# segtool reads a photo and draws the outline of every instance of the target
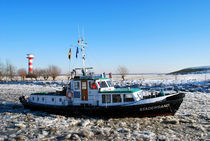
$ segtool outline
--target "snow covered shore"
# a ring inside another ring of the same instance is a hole
[[[0,140],[57,140],[136,140],[168,140],[172,141],[179,140],[206,140],[210,139],[210,92],[209,94],[210,83],[201,81],[189,80],[184,81],[182,80],[179,81],[171,79],[153,80],[141,80],[129,80],[122,82],[115,80],[116,87],[141,87],[145,89],[151,89],[158,90],[162,88],[173,90],[181,90],[186,92],[186,96],[180,108],[175,116],[147,118],[133,118],[111,119],[103,119],[83,117],[68,117],[57,115],[48,114],[43,112],[35,112],[23,108],[18,99],[21,95],[30,95],[30,93],[46,91],[56,91],[56,89],[61,89],[63,84],[67,81],[47,82],[38,81],[24,83],[22,82],[8,82],[0,83]]]

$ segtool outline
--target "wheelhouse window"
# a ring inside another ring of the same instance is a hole
[[[74,82],[74,89],[76,90],[80,90],[80,83],[78,82]]]
[[[99,85],[101,88],[105,88],[108,87],[105,81],[101,81],[100,83],[99,81]]]
[[[86,90],[87,88],[87,83],[86,82],[82,82],[82,90]]]
[[[122,99],[120,94],[113,94],[112,97],[112,102],[114,103],[118,103],[122,102]]]
[[[107,81],[108,86],[110,87],[114,87],[112,83],[110,82],[112,81]]]
[[[111,95],[102,95],[102,103],[111,103]]]
[[[74,98],[80,98],[80,92],[78,91],[74,91]]]
[[[134,100],[131,94],[124,94],[123,97],[124,102],[133,102]]]
[[[138,93],[138,95],[137,93],[138,99],[143,99],[143,96],[142,95]]]

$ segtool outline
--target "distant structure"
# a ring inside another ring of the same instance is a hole
[[[28,75],[33,74],[33,67],[32,62],[33,64],[34,55],[32,54],[27,54],[27,57],[25,58],[27,58],[29,63],[28,64]]]

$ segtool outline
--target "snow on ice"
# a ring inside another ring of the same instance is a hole
[[[208,81],[210,75],[200,74],[194,75],[186,75],[170,76],[166,75],[156,76],[151,75],[149,76],[126,76],[127,80],[122,82],[119,78],[113,78],[113,81],[116,87],[136,87],[151,91],[158,91],[161,89],[173,91],[185,91],[186,96],[175,116],[147,118],[137,118],[103,119],[83,117],[68,117],[24,109],[20,103],[18,98],[23,95],[27,96],[34,92],[51,91],[61,90],[63,86],[69,82],[67,81],[38,81],[16,82],[0,82],[0,140],[40,140],[44,139],[55,140],[121,140],[167,140],[206,140],[210,139],[210,85],[210,81]]]

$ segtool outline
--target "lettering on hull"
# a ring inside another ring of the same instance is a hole
[[[157,109],[161,109],[166,108],[170,106],[170,104],[166,104],[162,105],[154,106],[149,107],[145,107],[138,109],[141,111],[148,111]]]

